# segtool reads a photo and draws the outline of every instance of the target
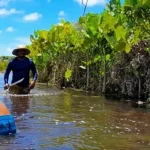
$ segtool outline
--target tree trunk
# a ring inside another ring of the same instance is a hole
[[[106,85],[106,58],[105,49],[103,47],[104,57],[104,74],[103,83],[103,87],[102,92],[105,93]]]

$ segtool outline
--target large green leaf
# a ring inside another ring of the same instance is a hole
[[[124,51],[126,46],[126,42],[125,41],[121,41],[117,43],[115,49],[118,51]]]
[[[125,48],[125,52],[128,53],[131,51],[131,45],[128,43],[126,43]]]
[[[138,0],[125,0],[124,4],[125,6],[129,6],[133,7],[137,5],[135,4],[138,4]],[[144,0],[142,0],[142,1],[143,1]]]
[[[42,30],[39,32],[39,36],[42,38],[47,39],[48,31],[44,30]]]
[[[98,54],[95,56],[94,57],[93,61],[94,63],[100,60],[101,58],[102,57]]]
[[[71,71],[68,67],[65,73],[65,79],[69,82],[71,78],[72,74],[72,69]]]
[[[101,21],[101,25],[100,25],[102,29],[104,34],[108,34],[107,33],[111,31],[109,30],[114,30],[115,26],[117,22],[117,18],[116,18],[111,14],[107,12],[105,12],[102,14]]]
[[[118,26],[115,30],[116,39],[117,41],[122,40],[120,39],[126,40],[126,38],[127,30],[122,26]]]
[[[110,59],[110,54],[107,54],[106,57],[106,61],[109,61]]]

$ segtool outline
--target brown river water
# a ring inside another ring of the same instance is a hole
[[[4,102],[10,110],[16,121],[17,133],[16,135],[0,136],[0,150],[150,150],[150,109],[134,108],[127,104],[122,102],[116,101],[107,100],[100,96],[92,95],[86,93],[82,91],[76,91],[68,89],[60,91],[54,88],[46,86],[40,85],[36,85],[35,89],[32,90],[30,96],[11,96],[6,93],[3,89],[3,75],[0,75],[0,101]]]

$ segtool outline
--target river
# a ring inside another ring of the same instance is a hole
[[[117,101],[113,101],[107,100],[100,96],[92,95],[86,93],[86,92],[74,90],[67,89],[63,91],[60,91],[54,88],[37,84],[35,88],[31,92],[31,96],[20,96],[16,97],[10,96],[3,90],[3,74],[0,75],[0,101],[4,102],[7,106],[15,119],[17,130],[17,135],[0,136],[0,150],[150,150],[150,109],[134,108],[126,103],[121,102]]]

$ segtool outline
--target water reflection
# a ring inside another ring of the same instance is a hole
[[[10,96],[10,99],[12,103],[12,104],[11,108],[12,106],[12,111],[17,117],[17,115],[21,115],[28,112],[29,106],[29,97],[27,96],[22,96],[24,97],[19,96],[21,97]]]
[[[105,150],[103,149],[112,150],[150,150],[150,114],[149,110],[141,109],[137,109],[133,108],[126,104],[115,101],[110,101],[106,100],[102,97],[98,96],[93,96],[81,91],[66,90],[61,93],[56,89],[49,88],[48,86],[40,86],[31,91],[32,96],[20,96],[14,96],[8,95],[5,97],[1,96],[1,100],[7,105],[11,112],[14,116],[16,121],[17,130],[17,134],[13,137],[9,136],[5,137],[0,137],[0,150],[20,150],[24,149],[43,150],[49,150],[53,149],[58,150]]]

